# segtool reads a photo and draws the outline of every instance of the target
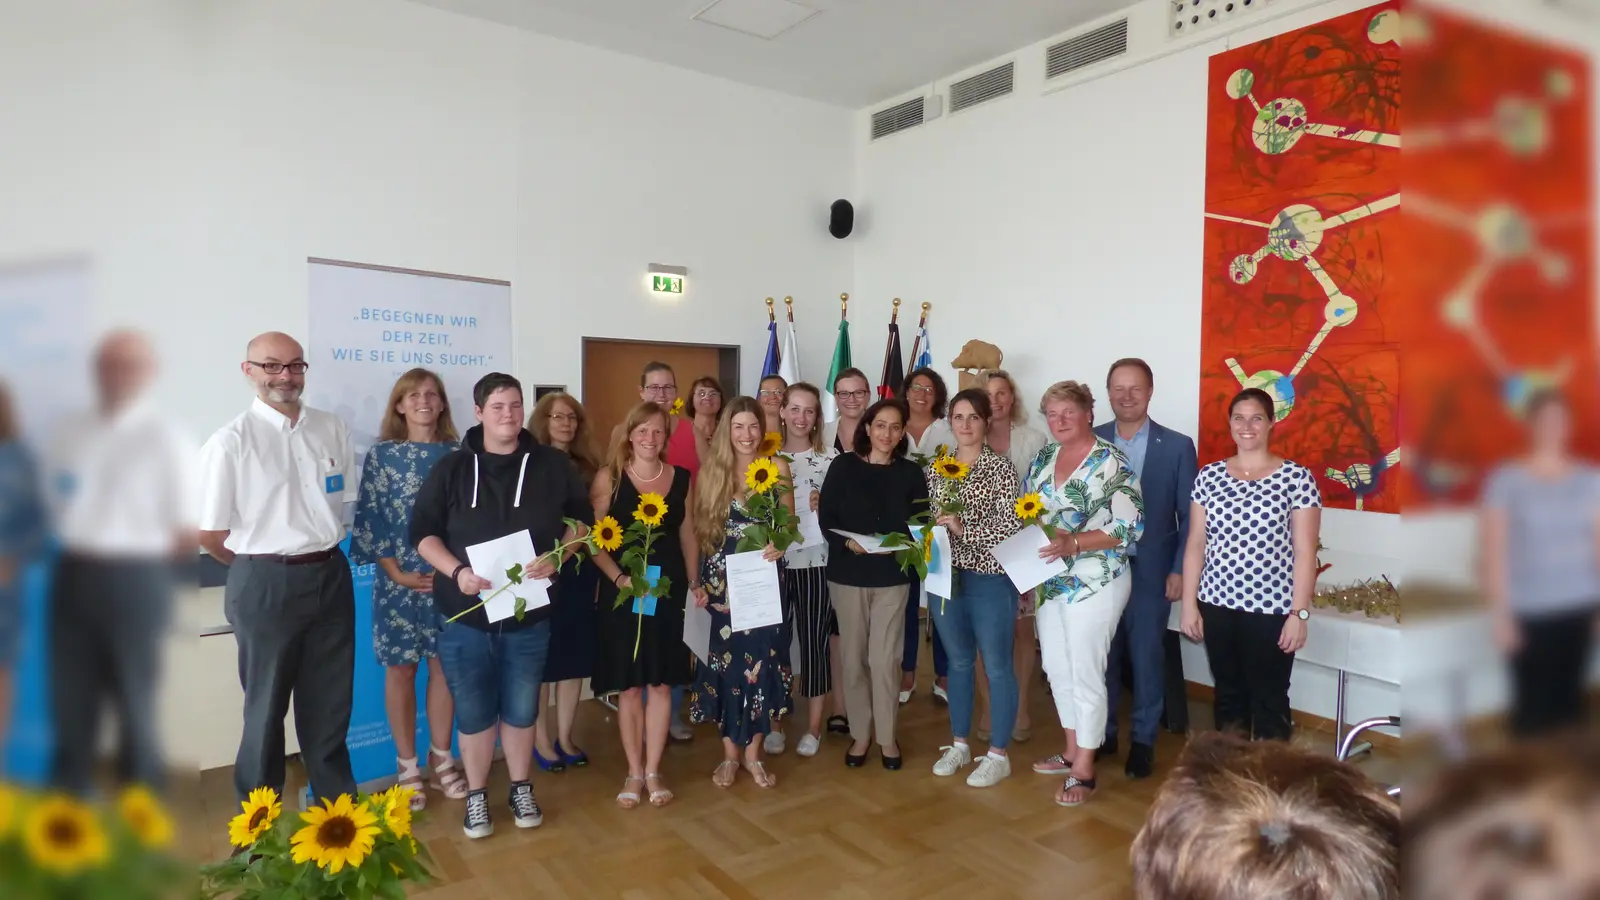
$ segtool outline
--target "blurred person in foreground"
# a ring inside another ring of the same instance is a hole
[[[1408,785],[1403,856],[1406,897],[1411,900],[1554,900],[1600,897],[1600,778],[1600,745],[1564,738],[1515,746],[1452,766],[1414,787]]]
[[[1511,731],[1522,738],[1582,725],[1586,708],[1585,686],[1600,603],[1600,528],[1600,470],[1570,455],[1570,410],[1561,393],[1547,389],[1533,394],[1525,408],[1531,446],[1525,455],[1502,464],[1485,483],[1480,518],[1481,564],[1496,643],[1509,660],[1512,685]]]
[[[1261,900],[1266,897],[1299,900],[1395,900],[1399,899],[1400,804],[1359,770],[1324,753],[1283,742],[1248,742],[1243,736],[1207,731],[1189,741],[1155,800],[1130,852],[1136,900]]]
[[[286,776],[284,720],[292,698],[301,757],[314,797],[326,800],[357,792],[347,742],[352,703],[355,637],[354,593],[349,562],[340,546],[346,533],[342,512],[346,486],[355,486],[355,460],[348,424],[332,413],[307,407],[301,401],[308,365],[301,345],[286,333],[268,332],[251,340],[240,368],[257,394],[248,409],[213,434],[201,450],[200,546],[228,569],[224,608],[238,643],[238,671],[244,693],[243,728],[234,769],[234,787],[241,802],[256,788],[268,786],[283,796]]]
[[[123,330],[106,335],[93,357],[97,406],[67,419],[43,461],[47,494],[62,548],[52,580],[50,639],[51,707],[56,738],[49,781],[58,789],[85,795],[92,787],[104,703],[113,705],[118,719],[118,781],[157,785],[165,783],[157,702],[163,655],[179,563],[191,561],[194,551],[193,446],[149,400],[146,391],[157,367],[151,346],[141,334]]]
[[[20,648],[22,617],[22,581],[25,570],[42,548],[45,535],[45,518],[35,462],[21,439],[20,428],[8,390],[0,382],[0,750],[6,746],[11,714],[13,690],[13,670]],[[3,773],[4,752],[0,752],[0,777]]]

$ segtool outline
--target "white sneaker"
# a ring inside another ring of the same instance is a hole
[[[797,754],[803,757],[813,757],[819,752],[820,746],[820,741],[818,737],[810,734],[806,734],[799,741],[797,747]]]
[[[1010,775],[1010,762],[1008,756],[999,758],[986,754],[978,760],[976,768],[968,777],[966,782],[969,786],[981,788],[993,786]]]
[[[763,744],[765,751],[768,755],[779,755],[784,752],[786,745],[786,737],[784,733],[780,731],[771,731],[765,736]]]
[[[684,742],[692,740],[693,736],[693,732],[689,725],[674,717],[669,726],[669,736],[673,741]]]
[[[971,763],[972,759],[969,744],[954,744],[941,748],[944,752],[940,759],[934,765],[933,772],[936,776],[947,777],[956,774],[959,769]]]

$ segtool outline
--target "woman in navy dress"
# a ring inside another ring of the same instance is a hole
[[[765,436],[763,409],[754,398],[738,397],[726,406],[706,459],[702,460],[696,488],[694,518],[702,559],[698,580],[690,584],[697,604],[710,608],[709,664],[699,662],[696,682],[691,689],[691,722],[716,722],[723,738],[725,758],[714,771],[713,782],[724,789],[734,783],[741,764],[759,787],[775,787],[777,779],[763,767],[764,736],[778,729],[781,718],[792,710],[789,629],[781,623],[743,631],[733,631],[727,595],[726,563],[747,528],[756,523],[742,505],[748,496],[744,473],[757,456]],[[769,543],[763,552],[767,559],[780,562],[784,555]],[[791,478],[788,464],[780,458],[774,459],[784,480]],[[793,494],[784,494],[783,502],[793,513]]]
[[[9,395],[4,386],[0,384],[0,748],[5,747],[12,703],[13,672],[19,650],[22,619],[22,581],[26,569],[42,549],[45,533],[45,515],[33,459],[21,442]]]
[[[551,636],[540,696],[540,709],[548,709],[552,692],[556,698],[555,739],[553,743],[546,715],[536,718],[534,761],[545,771],[554,772],[588,764],[587,754],[575,744],[572,734],[584,680],[593,674],[598,573],[593,563],[574,556],[562,569],[556,585],[556,601],[551,620]],[[591,488],[601,465],[593,444],[589,421],[582,405],[567,393],[559,392],[541,397],[529,418],[528,429],[536,441],[566,452],[580,471],[585,488]]]
[[[428,763],[435,787],[451,799],[465,799],[468,788],[451,752],[454,706],[437,657],[436,638],[442,623],[431,594],[434,575],[406,537],[416,496],[437,460],[455,450],[459,442],[441,380],[429,370],[417,368],[404,373],[393,386],[377,442],[368,452],[362,470],[351,543],[353,561],[359,565],[375,565],[372,621],[375,658],[385,667],[385,704],[397,755],[399,785],[413,789],[411,807],[422,810],[427,803],[417,753],[416,677],[424,659],[428,669],[426,700],[430,745]]]

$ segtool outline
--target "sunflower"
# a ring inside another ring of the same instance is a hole
[[[762,441],[757,450],[757,455],[763,457],[770,457],[778,453],[782,448],[782,438],[780,434],[776,432],[768,432],[764,436]]]
[[[1031,493],[1023,496],[1016,501],[1015,510],[1017,517],[1021,520],[1025,521],[1037,519],[1043,513],[1043,505],[1039,493]]]
[[[410,806],[411,799],[414,793],[413,789],[396,784],[375,798],[374,808],[380,808],[385,826],[397,839],[410,837],[412,824],[412,812]]]
[[[934,545],[932,529],[924,529],[921,541],[922,546],[924,563],[932,563]]]
[[[609,515],[604,517],[596,523],[591,533],[594,543],[600,550],[609,552],[617,549],[622,545],[623,531],[616,519]]]
[[[656,493],[651,492],[642,494],[633,515],[634,519],[649,527],[655,527],[660,525],[667,511],[667,506],[662,496]]]
[[[931,465],[935,473],[948,480],[961,480],[967,477],[970,467],[953,456],[946,455],[936,458]]]
[[[682,416],[685,404],[681,397],[675,399],[668,410],[669,416]]]
[[[20,795],[15,790],[0,781],[0,842],[8,838],[15,829],[20,815]]]
[[[147,788],[135,786],[125,790],[118,799],[118,812],[129,830],[142,845],[155,849],[164,848],[172,842],[174,834],[173,823],[159,800]]]
[[[32,861],[42,868],[63,875],[70,875],[104,862],[109,852],[109,841],[93,810],[80,802],[62,796],[51,796],[28,811],[23,827],[23,842]]]
[[[754,494],[765,494],[777,484],[780,476],[780,470],[768,457],[758,457],[746,468],[745,483]]]
[[[271,788],[261,787],[252,791],[246,801],[241,804],[243,812],[231,821],[229,827],[230,844],[239,847],[249,847],[268,831],[281,814],[282,810],[278,796]]]
[[[381,833],[377,816],[364,805],[356,805],[347,793],[334,801],[325,801],[322,807],[313,807],[301,814],[301,820],[306,825],[291,837],[293,861],[297,864],[313,861],[331,874],[337,874],[346,866],[359,867],[373,850],[375,838]]]

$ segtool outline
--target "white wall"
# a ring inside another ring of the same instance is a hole
[[[0,263],[67,254],[91,257],[97,270],[96,317],[86,328],[133,322],[156,333],[168,366],[159,395],[198,436],[235,414],[249,397],[236,368],[248,337],[269,328],[305,335],[308,255],[510,280],[513,285],[517,375],[529,381],[580,384],[580,335],[743,344],[746,379],[758,374],[765,340],[764,296],[795,295],[805,374],[826,370],[838,292],[851,290],[852,248],[825,233],[827,204],[853,192],[852,113],[396,0],[245,0],[213,5],[171,0],[63,0],[6,16],[0,32],[0,78],[32,89],[1,93]],[[654,301],[644,284],[650,261],[688,266],[688,292],[676,302]]]

